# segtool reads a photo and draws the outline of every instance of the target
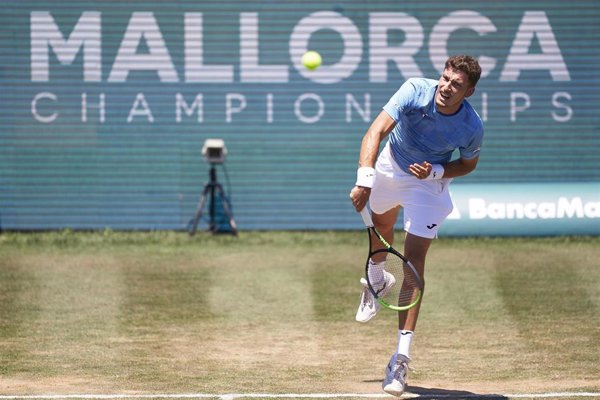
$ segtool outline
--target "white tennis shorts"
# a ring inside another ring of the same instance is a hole
[[[404,207],[404,231],[422,237],[432,239],[436,238],[439,228],[442,223],[453,210],[453,205],[448,188],[452,178],[421,180],[401,169],[391,155],[388,142],[379,156],[376,165],[376,178],[369,200],[372,211],[377,214],[382,214],[398,206]]]

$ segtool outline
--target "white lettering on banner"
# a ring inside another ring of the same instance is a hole
[[[288,45],[291,64],[305,79],[324,84],[336,83],[353,76],[363,57],[363,40],[361,32],[353,21],[342,14],[330,11],[318,11],[303,18],[292,28]],[[47,83],[50,79],[50,48],[62,66],[74,64],[78,52],[83,51],[83,81],[99,83],[102,79],[102,45],[101,12],[84,11],[66,40],[50,11],[32,11],[30,18],[31,44],[31,81]],[[389,61],[393,62],[405,78],[423,76],[414,58],[425,42],[425,30],[417,18],[408,14],[395,12],[369,12],[369,78],[371,82],[388,82]],[[126,82],[131,71],[154,71],[161,82],[180,82],[179,77],[153,12],[132,12],[107,80],[116,83]],[[570,75],[548,19],[544,11],[525,11],[500,75],[500,81],[508,82],[517,81],[522,71],[538,70],[548,71],[553,81],[570,81]],[[204,65],[203,42],[203,13],[187,12],[183,14],[184,79],[185,83],[234,83],[234,65]],[[260,65],[259,60],[259,13],[240,13],[240,82],[285,83],[289,81],[289,67],[285,65]],[[442,70],[451,33],[460,29],[471,29],[481,36],[497,31],[493,21],[475,11],[460,10],[443,17],[432,27],[429,45],[430,60],[435,69]],[[315,71],[307,71],[299,61],[307,49],[312,35],[323,29],[336,31],[342,42],[342,57],[334,64],[325,63]],[[497,63],[496,59],[480,54],[484,78],[492,73]],[[405,39],[401,45],[389,45],[388,33],[395,30],[404,33]],[[540,53],[530,53],[535,38],[539,44]],[[148,53],[137,53],[142,40],[147,45]]]
[[[134,117],[139,116],[145,116],[148,122],[153,123],[154,119],[153,115],[143,93],[138,93],[134,102],[131,108],[127,119],[127,123],[131,123]]]
[[[346,117],[345,121],[348,123],[352,122],[352,108],[354,108],[358,113],[360,115],[363,122],[367,123],[371,121],[370,104],[370,94],[365,92],[364,97],[364,106],[361,106],[356,100],[352,94],[347,93],[345,98],[346,100]]]
[[[98,123],[105,123],[105,112],[106,114],[105,106],[105,93],[100,93],[98,97],[98,107],[97,105],[99,117]],[[87,93],[81,93],[81,122],[87,122],[87,115],[88,107],[95,107],[93,106],[88,106]]]
[[[469,218],[476,220],[487,218],[497,220],[526,219],[553,219],[576,218],[600,218],[600,202],[588,201],[590,202],[584,202],[581,197],[565,198],[567,197],[559,197],[556,201],[536,202],[486,202],[486,200],[481,198],[470,198],[468,202]]]
[[[32,101],[31,106],[31,110],[32,114],[37,121],[44,123],[49,123],[53,122],[57,118],[59,114],[56,112],[54,112],[49,115],[43,115],[38,112],[38,102],[43,99],[48,99],[54,102],[58,100],[57,96],[53,93],[49,92],[43,92],[37,94]]]
[[[279,113],[289,112],[292,108],[290,103],[286,109],[281,100],[272,93],[264,93],[264,106],[260,99],[260,94],[254,93],[249,97],[253,102],[249,104],[246,95],[241,93],[225,93],[225,121],[230,124],[233,120],[233,114],[241,114],[250,105],[254,108],[259,108],[260,114],[249,111],[239,117],[251,116],[255,120],[260,115],[264,115],[265,123],[274,123],[275,104]],[[123,110],[112,108],[107,109],[107,104],[111,99],[103,92],[95,94],[86,92],[81,92],[81,122],[87,123],[97,110],[97,117],[94,122],[104,123],[108,119],[113,119],[121,114]],[[298,95],[294,103],[294,114],[301,123],[315,123],[325,116],[325,104],[321,96],[315,93],[304,93]],[[351,93],[339,94],[340,100],[345,102],[345,115],[336,112],[335,117],[347,123],[352,123],[354,114],[364,123],[368,123],[372,120],[371,109],[371,93],[362,93],[362,103],[358,102],[360,98]],[[42,92],[35,95],[31,103],[31,113],[36,120],[41,123],[54,123],[61,117],[59,112],[49,112],[59,106],[63,107],[68,101],[59,102],[59,98],[54,93]],[[187,118],[191,119],[195,111],[197,116],[194,120],[198,123],[204,123],[204,97],[203,93],[197,93],[194,99],[190,98],[186,100],[180,92],[174,92],[174,113],[173,120],[178,123],[184,122]],[[570,120],[574,114],[572,108],[566,104],[558,101],[560,99],[572,99],[568,92],[556,92],[552,97],[552,104],[557,110],[549,113],[556,122],[564,122]],[[155,119],[152,115],[151,111],[153,100],[147,101],[144,93],[138,93],[128,117],[128,123],[135,122],[133,116],[146,116],[146,122],[154,123]],[[516,92],[510,92],[510,118],[513,123],[517,120],[517,113],[528,111],[531,106],[531,101],[528,93]],[[313,100],[318,105],[318,113],[314,116],[306,116],[299,107],[307,99]],[[481,95],[481,115],[484,122],[488,120],[488,94],[484,91]],[[213,97],[210,101],[212,105],[217,100]],[[291,102],[288,96],[284,103]],[[111,115],[107,115],[109,110],[113,110]],[[168,93],[161,93],[160,96],[164,96]],[[40,101],[43,107],[40,111]],[[240,104],[235,106],[234,101]]]
[[[49,65],[49,53],[48,49],[50,46],[61,65],[69,65],[73,63],[80,49],[83,48],[83,81],[88,82],[101,82],[101,14],[97,12],[87,11],[82,14],[68,39],[64,39],[50,12],[44,11],[32,11],[30,20],[31,50],[31,81],[36,82],[46,82],[50,80]]]
[[[384,83],[388,81],[388,61],[393,61],[404,77],[421,77],[423,75],[417,63],[415,62],[414,57],[419,51],[422,46],[424,39],[423,28],[417,18],[404,13],[371,13],[369,16],[369,36],[370,40],[369,67],[369,76],[371,82],[379,82]],[[401,31],[405,34],[405,41],[399,46],[389,46],[388,32],[392,30]]]
[[[266,114],[266,122],[268,123],[272,123],[274,119],[273,116],[273,94],[268,92],[267,97],[267,104],[266,109],[267,107]]]
[[[548,70],[554,81],[570,81],[570,76],[546,14],[542,11],[526,11],[519,27],[500,77],[500,81],[517,81],[522,70]],[[529,53],[534,37],[537,38],[541,50],[541,54],[533,54]]]
[[[125,82],[130,71],[135,70],[156,71],[162,83],[163,82],[178,82],[179,80],[167,48],[163,39],[162,34],[152,12],[134,12],[130,20],[107,82]],[[149,53],[147,54],[140,54],[136,53],[142,39],[145,39]]]
[[[515,122],[517,118],[516,119],[517,112],[522,112],[528,109],[531,105],[530,97],[527,93],[519,92],[511,92],[510,111],[510,118],[511,122]],[[521,104],[517,104],[518,100],[521,100]]]
[[[191,83],[209,82],[218,83],[232,83],[234,79],[234,71],[232,65],[204,65],[203,40],[203,17],[202,13],[189,12],[191,13],[185,13],[184,22],[185,62],[185,81]]]
[[[301,122],[309,124],[315,123],[319,121],[323,115],[325,106],[320,96],[314,93],[305,93],[298,98],[294,104],[294,112],[296,116]],[[317,105],[317,111],[315,115],[311,117],[309,116],[305,116],[302,112],[302,102],[308,99],[313,100]]]
[[[258,22],[258,13],[241,13],[240,20],[240,74],[242,82],[255,83],[269,82],[270,83],[278,82],[283,83],[288,82],[288,69],[287,65],[259,65],[259,45]]]
[[[239,113],[245,109],[247,105],[246,97],[242,94],[238,93],[228,93],[226,97],[226,122],[231,123],[233,119],[233,113]],[[236,106],[232,105],[234,100],[239,104]]]
[[[480,115],[484,123],[488,121],[488,94],[487,92],[483,92],[482,94],[481,92],[481,100]]]
[[[481,36],[491,33],[496,32],[496,28],[492,21],[477,12],[465,10],[453,12],[446,17],[442,17],[434,27],[430,36],[429,45],[429,53],[433,65],[438,67],[440,73],[443,71],[444,65],[449,56],[447,49],[451,33],[457,30],[466,28],[471,29]],[[494,70],[497,61],[494,58],[481,55],[478,60],[482,70],[482,78],[488,76],[490,72]]]
[[[291,65],[304,79],[321,84],[335,84],[352,77],[364,57],[362,32],[350,18],[334,11],[318,11],[301,18],[291,29],[288,43],[290,64],[266,65],[260,62],[260,15],[257,11],[239,13],[239,65],[212,64],[205,66],[204,44],[208,39],[204,33],[203,12],[183,12],[183,65],[178,69],[173,61],[154,12],[134,11],[131,15],[106,79],[108,83],[123,84],[137,72],[153,73],[161,83],[204,84],[234,84],[237,78],[242,83],[289,83]],[[82,60],[83,82],[103,82],[102,41],[101,12],[83,11],[74,26],[59,27],[49,11],[32,11],[30,20],[31,42],[31,81],[48,83],[52,77],[50,73],[51,51],[60,65],[65,67]],[[373,12],[368,14],[368,73],[370,82],[388,83],[390,68],[396,67],[404,78],[424,76],[415,59],[426,44],[426,30],[415,16],[400,12]],[[524,11],[503,67],[497,59],[481,54],[477,56],[483,68],[482,78],[488,76],[496,69],[501,68],[499,81],[509,82],[519,80],[522,71],[539,70],[549,72],[548,77],[553,81],[570,81],[570,75],[546,14],[542,11]],[[441,17],[432,27],[427,46],[431,64],[441,71],[453,32],[460,30],[472,30],[485,41],[488,35],[498,31],[492,19],[476,11],[458,10]],[[502,95],[503,107],[494,106],[493,113],[503,113],[512,123],[541,107],[552,107],[545,113],[555,122],[562,123],[572,120],[574,112],[569,103],[573,97],[566,91],[555,91],[545,103],[525,92],[518,91]],[[273,93],[264,93],[265,102],[259,111],[267,124],[275,120],[275,109],[293,113],[301,123],[311,124],[320,121],[325,115],[324,95],[317,93],[298,94],[294,103],[283,107]],[[340,36],[342,54],[339,60],[329,60],[316,70],[309,71],[300,64],[301,55],[308,49],[312,37],[321,30],[329,30]],[[43,90],[32,98],[31,114],[39,123],[55,123],[60,117],[58,96]],[[225,121],[230,124],[237,113],[241,119],[248,115],[257,116],[244,109],[255,108],[258,96],[239,93],[223,93],[225,100]],[[203,107],[206,100],[200,95],[189,105],[175,88],[166,95],[175,96],[175,122],[180,123],[197,111],[195,122],[204,123]],[[345,93],[345,115],[335,115],[350,124],[354,114],[366,124],[371,120],[371,93],[364,93],[364,103],[360,104],[352,94]],[[102,94],[88,107],[88,93],[81,92],[81,121],[86,123],[97,107],[98,114],[94,122],[103,122],[122,110],[105,109],[109,99]],[[143,92],[139,93],[127,117],[128,123],[135,122],[155,122]],[[489,105],[499,101],[482,91],[479,111],[485,123],[490,116]],[[302,110],[303,101],[315,102],[318,110],[314,115]],[[404,37],[400,44],[395,40],[398,36]]]
[[[201,124],[204,120],[203,113],[203,94],[197,94],[191,106],[188,105],[183,96],[179,92],[176,95],[176,122],[181,124],[182,120],[181,110],[183,110],[188,117],[192,117],[191,116],[196,108],[197,110],[197,122]]]
[[[572,99],[570,94],[567,92],[555,92],[552,98],[552,105],[556,108],[563,109],[566,113],[563,115],[558,115],[555,110],[551,113],[554,120],[558,122],[566,122],[570,120],[573,114],[573,111],[571,107],[565,104],[558,101],[560,98],[564,98],[568,100]]]

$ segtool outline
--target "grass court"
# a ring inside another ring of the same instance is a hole
[[[187,393],[225,398],[225,394],[259,394],[312,396],[319,393],[345,398],[386,396],[380,389],[385,366],[397,343],[396,315],[384,309],[367,325],[354,322],[367,246],[365,232],[241,232],[240,237],[169,232],[63,232],[45,233],[2,233],[0,243],[0,396],[70,395],[81,394],[178,395]],[[409,396],[428,398],[508,398],[505,394],[573,393],[573,397],[600,395],[600,312],[600,237],[562,237],[558,238],[442,238],[433,243],[427,263],[425,296],[412,350],[414,372],[409,373]]]

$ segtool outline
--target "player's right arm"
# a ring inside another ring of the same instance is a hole
[[[385,139],[396,125],[396,121],[385,111],[382,111],[373,122],[362,139],[359,158],[359,167],[365,167],[374,168],[381,142]],[[371,188],[365,186],[357,185],[350,191],[350,198],[356,210],[359,211],[363,209],[368,201],[371,192]]]

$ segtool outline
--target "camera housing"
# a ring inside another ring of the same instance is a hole
[[[210,138],[206,139],[202,148],[202,154],[204,157],[206,162],[212,164],[221,164],[225,162],[225,158],[227,154],[227,149],[223,140],[221,139]]]

